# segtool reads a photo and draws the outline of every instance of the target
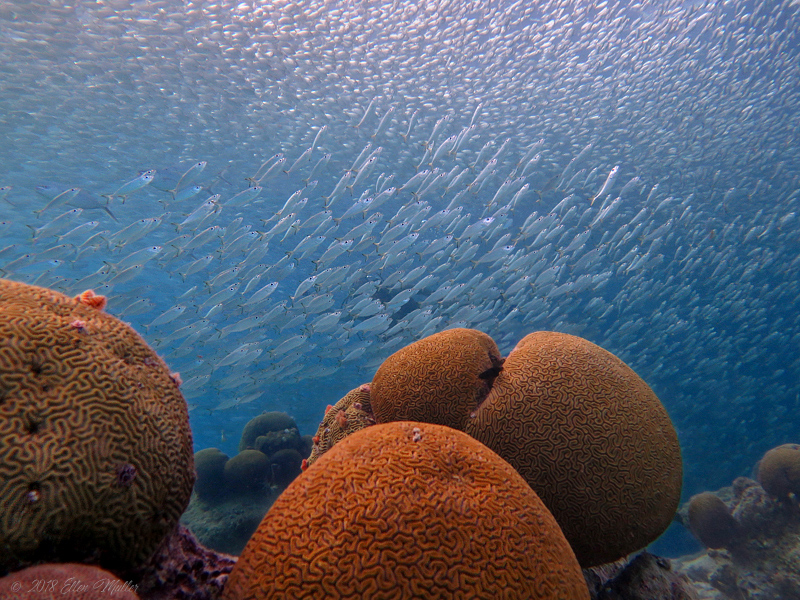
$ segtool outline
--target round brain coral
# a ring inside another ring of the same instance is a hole
[[[265,437],[269,434],[275,432],[282,432],[288,429],[297,429],[296,421],[286,413],[276,411],[266,412],[256,416],[247,423],[244,429],[240,440],[239,451],[250,449],[256,449],[256,440],[260,437]]]
[[[535,332],[523,338],[505,360],[504,367],[487,398],[465,430],[509,462],[524,477],[554,515],[584,568],[610,562],[648,545],[668,527],[677,508],[681,492],[682,466],[677,436],[665,408],[647,384],[616,356],[583,338],[554,332]]]
[[[383,599],[444,598],[496,599],[589,599],[588,591],[576,559],[551,514],[519,475],[493,452],[465,434],[443,426],[412,422],[398,422],[368,427],[340,441],[294,481],[276,501],[245,548],[222,593],[225,600],[259,600],[273,598]]]
[[[88,557],[110,568],[129,568],[147,560],[187,506],[195,477],[187,405],[166,365],[128,325],[96,308],[98,295],[90,305],[48,289],[0,280],[0,506],[0,567],[12,568],[27,561],[79,561]]]
[[[196,479],[194,488],[198,496],[204,500],[211,502],[220,498],[224,495],[225,490],[224,481],[224,470],[229,457],[217,448],[207,448],[194,453],[194,459],[196,474]]]
[[[404,347],[387,358],[378,369],[372,381],[371,402],[377,423],[407,420],[413,420],[445,425],[462,431],[469,420],[469,416],[486,397],[491,388],[492,382],[502,368],[503,361],[495,342],[486,334],[473,329],[457,328],[436,333]]]
[[[67,564],[43,564],[12,573],[0,579],[0,597],[4,600],[97,600],[101,598],[112,600],[139,600],[135,591],[137,584],[120,580],[115,575],[96,567],[83,564],[65,563]]]
[[[726,546],[734,540],[739,530],[739,526],[724,501],[711,492],[704,492],[693,496],[690,500],[688,508],[688,517],[690,529],[700,542],[709,548],[721,548]]]
[[[763,489],[773,496],[784,499],[790,495],[800,496],[800,444],[785,444],[767,451],[758,465],[757,478]]]
[[[333,406],[328,406],[323,419],[315,435],[312,439],[313,444],[311,452],[304,463],[303,470],[309,466],[338,442],[351,434],[375,423],[370,401],[370,384],[364,384],[349,392]]]
[[[266,455],[257,450],[243,450],[224,464],[224,479],[226,487],[229,491],[237,493],[262,492],[268,487],[270,479],[270,460]]]

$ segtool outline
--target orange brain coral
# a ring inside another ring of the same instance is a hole
[[[612,561],[649,544],[668,527],[677,508],[681,491],[682,467],[677,435],[662,404],[646,383],[613,354],[581,338],[553,332],[536,332],[524,337],[506,359],[503,370],[494,382],[494,387],[465,430],[503,457],[525,478],[555,516],[583,568]]]
[[[410,421],[371,426],[344,438],[292,483],[274,504],[243,551],[222,595],[225,600],[257,600],[275,598],[490,599],[589,599],[589,594],[578,563],[552,516],[532,490],[508,464],[484,446],[463,433],[441,426]]]
[[[472,329],[456,328],[437,333],[404,347],[387,358],[378,369],[372,381],[371,394],[372,406],[377,423],[406,420],[415,420],[444,425],[463,430],[471,413],[484,399],[490,390],[492,381],[500,370],[503,362],[496,344],[487,334]]]
[[[370,384],[364,384],[349,392],[333,406],[329,406],[313,440],[313,448],[305,464],[304,469],[311,465],[334,445],[352,433],[374,424],[370,400]]]
[[[165,364],[129,326],[96,308],[48,289],[0,280],[0,506],[0,567],[14,568],[14,564],[41,560],[78,561],[90,556],[109,567],[131,567],[147,559],[167,532],[175,525],[188,502],[194,480],[192,446],[187,407]]]
[[[97,600],[103,598],[110,600],[139,600],[135,591],[137,584],[132,582],[124,582],[112,574],[99,568],[89,565],[65,563],[67,564],[45,564],[27,568],[9,575],[0,579],[0,597],[4,600]]]

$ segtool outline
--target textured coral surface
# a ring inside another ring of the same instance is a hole
[[[795,499],[777,498],[770,494],[755,481],[745,477],[739,477],[728,487],[722,488],[713,493],[705,492],[708,496],[715,496],[725,505],[736,525],[736,534],[724,543],[720,549],[709,549],[702,554],[685,557],[676,561],[679,569],[695,583],[703,600],[797,600],[800,596],[800,507]],[[677,517],[686,527],[690,526],[693,498],[690,502],[681,507]]]
[[[146,564],[126,575],[126,579],[137,583],[137,592],[142,600],[218,600],[229,575],[236,561],[235,557],[216,552],[203,546],[187,528],[179,525],[166,536],[157,550]]]
[[[222,595],[227,600],[274,598],[425,598],[588,599],[588,591],[577,561],[552,516],[522,478],[494,453],[465,434],[442,426],[411,422],[399,422],[368,427],[342,440],[292,483],[278,499],[243,552]]]
[[[523,338],[507,358],[491,392],[465,430],[503,457],[525,478],[555,516],[583,567],[610,562],[649,544],[669,526],[679,501],[682,469],[677,436],[665,409],[648,385],[614,355],[582,338],[553,332],[535,332]]]
[[[138,587],[136,583],[120,580],[114,575],[97,567],[81,564],[66,563],[64,564],[43,564],[15,572],[0,579],[0,599],[5,600],[97,600],[103,598],[110,600],[140,600],[134,590]]]
[[[713,493],[709,492],[704,492],[693,496],[690,500],[688,508],[688,519],[690,530],[704,545],[710,548],[720,548],[732,542],[737,535],[738,525],[725,502]]]
[[[334,405],[328,408],[313,440],[314,442],[311,453],[306,462],[306,468],[315,462],[323,454],[329,450],[338,442],[351,434],[368,426],[373,425],[375,421],[372,412],[370,400],[371,385],[365,383],[349,392]]]
[[[412,420],[444,425],[463,430],[471,414],[486,397],[493,381],[502,366],[501,355],[494,341],[486,334],[473,329],[455,328],[431,335],[400,349],[384,361],[373,378],[371,397],[373,412],[378,423],[406,420]]]
[[[191,434],[186,403],[165,364],[128,325],[94,307],[103,303],[86,303],[46,289],[0,280],[0,505],[0,568],[14,569],[29,562],[45,560],[76,561],[89,558],[109,567],[127,568],[146,560],[173,526],[188,503],[194,478]]]
[[[758,465],[758,481],[767,492],[776,497],[785,498],[791,494],[800,497],[800,445],[791,443],[781,445],[766,452]]]

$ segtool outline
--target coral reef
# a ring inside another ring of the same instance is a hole
[[[236,494],[257,493],[265,491],[270,486],[270,459],[263,453],[257,450],[244,450],[226,462],[224,469],[224,482],[229,493]]]
[[[714,494],[709,492],[703,492],[692,497],[689,502],[688,509],[688,523],[691,531],[699,541],[709,548],[717,549],[731,544],[738,535],[738,525],[724,501]]]
[[[584,574],[592,600],[700,600],[697,591],[686,575],[677,572],[673,569],[670,561],[644,551],[629,559],[584,570]]]
[[[204,544],[215,550],[231,554],[239,554],[278,495],[300,472],[304,457],[310,453],[311,436],[301,436],[293,418],[285,413],[271,412],[256,416],[245,426],[239,446],[242,450],[230,459],[216,448],[209,448],[196,452],[197,480],[191,501],[181,520]]]
[[[303,470],[312,464],[335,444],[349,435],[375,423],[370,401],[371,384],[363,384],[349,392],[333,406],[328,406],[322,421],[313,440],[312,452],[303,465]]]
[[[140,600],[136,592],[138,584],[120,579],[111,573],[90,565],[70,563],[44,564],[31,567],[10,574],[0,579],[0,597],[4,600],[96,600],[100,598],[106,598],[110,600]]]
[[[677,568],[694,582],[703,600],[795,600],[800,597],[800,509],[795,502],[776,498],[767,492],[754,480],[744,477],[735,479],[732,486],[717,491],[714,495],[725,504],[736,523],[737,533],[720,549],[709,549],[700,555],[685,557],[677,561]],[[691,504],[687,503],[678,511],[678,519],[689,528]]]
[[[129,568],[147,560],[176,522],[188,503],[194,479],[192,444],[186,403],[166,365],[130,326],[103,312],[105,298],[86,292],[75,299],[47,289],[0,279],[0,505],[0,572],[43,561],[78,562],[89,560],[110,569]]]
[[[302,471],[303,456],[298,451],[292,448],[285,448],[277,451],[269,457],[270,467],[270,475],[273,485],[279,487],[284,488],[290,484],[292,480],[298,476]]]
[[[779,498],[787,498],[791,493],[796,497],[800,497],[800,444],[785,444],[767,451],[757,466],[757,478],[762,487],[770,494]]]
[[[486,334],[473,329],[455,328],[431,335],[400,349],[385,360],[374,375],[371,387],[371,402],[376,421],[380,423],[409,420],[445,425],[463,431],[473,413],[489,393],[494,379],[501,370],[503,361],[495,342]]]
[[[194,488],[197,494],[201,499],[212,502],[222,497],[225,493],[224,480],[224,470],[229,457],[217,448],[207,448],[194,453],[194,461],[196,472],[196,479]]]
[[[223,595],[226,600],[274,598],[462,597],[469,598],[497,598],[500,589],[504,598],[589,598],[577,561],[554,519],[523,479],[500,457],[464,433],[436,424],[397,422],[364,428],[339,442],[295,480],[276,501],[247,545],[229,579]]]
[[[556,332],[536,332],[523,338],[507,358],[485,402],[477,410],[465,431],[506,459],[534,489],[554,515],[584,568],[613,561],[645,546],[661,534],[671,522],[680,498],[682,467],[677,436],[665,408],[644,381],[615,355],[581,338]]]
[[[220,597],[229,575],[236,562],[236,558],[210,550],[201,545],[188,529],[179,525],[173,529],[147,563],[139,568],[124,574],[126,580],[136,582],[138,594],[142,600],[216,600]]]
[[[282,490],[275,490],[267,490],[259,494],[251,494],[244,496],[225,496],[212,502],[206,502],[193,495],[189,505],[181,518],[181,523],[189,529],[203,545],[216,551],[238,556]]]
[[[287,432],[291,435],[293,430],[297,432],[297,426],[293,418],[288,414],[281,412],[274,411],[260,414],[249,421],[244,428],[240,441],[239,448],[240,452],[247,449],[257,449],[256,442],[258,438],[263,437],[267,439],[276,438],[279,440],[284,437]],[[275,433],[279,434],[276,436],[268,436]],[[262,444],[267,443],[266,440],[262,440]]]

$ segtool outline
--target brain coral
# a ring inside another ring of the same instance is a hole
[[[242,493],[263,491],[269,485],[270,477],[270,460],[266,455],[257,450],[243,450],[224,464],[224,479],[226,486],[231,492]]]
[[[12,568],[29,560],[80,561],[88,556],[108,567],[131,567],[147,559],[168,531],[174,527],[190,498],[194,477],[192,443],[186,403],[166,365],[129,326],[99,309],[98,297],[85,294],[74,299],[46,289],[0,279],[0,506],[0,567]]]
[[[785,444],[767,451],[758,465],[757,478],[763,489],[773,496],[780,498],[785,498],[792,493],[796,496],[800,496],[800,444]]]
[[[268,433],[277,432],[282,432],[286,430],[296,430],[297,426],[293,418],[287,414],[282,412],[273,411],[264,413],[257,416],[250,420],[245,427],[242,434],[239,447],[239,451],[250,449],[256,449],[256,440],[260,437],[266,437]]]
[[[354,432],[371,425],[375,422],[370,403],[370,384],[364,384],[349,392],[333,406],[329,406],[315,436],[312,438],[313,446],[310,455],[304,463],[304,469],[312,464],[338,442]]]
[[[472,329],[456,328],[437,333],[404,347],[387,358],[378,369],[372,381],[371,402],[377,423],[407,420],[413,420],[445,425],[462,431],[469,420],[469,416],[486,397],[494,379],[501,370],[503,361],[495,342],[486,334]]]
[[[194,453],[194,461],[196,472],[196,479],[194,488],[198,496],[204,500],[213,501],[220,498],[223,494],[225,489],[224,482],[224,470],[229,457],[217,448],[207,448]]]
[[[581,338],[553,332],[535,332],[522,339],[508,357],[487,398],[465,430],[509,462],[535,490],[558,521],[583,568],[613,561],[650,543],[669,526],[679,502],[682,473],[680,452],[676,433],[662,404],[643,380],[613,354]]]
[[[710,548],[721,548],[726,546],[735,539],[739,528],[737,523],[724,501],[711,492],[704,492],[693,496],[690,500],[688,508],[688,518],[691,531],[704,545]]]
[[[276,501],[245,548],[222,594],[226,600],[258,600],[270,598],[370,598],[397,599],[425,598],[589,599],[588,591],[576,559],[551,514],[520,476],[493,452],[465,434],[443,426],[412,422],[398,422],[368,427],[339,442],[295,480]]]
[[[124,582],[112,574],[94,566],[80,564],[66,563],[64,564],[45,564],[27,568],[9,575],[0,579],[0,597],[4,600],[95,600],[106,597],[110,600],[139,600],[135,591],[137,584],[130,582]]]

